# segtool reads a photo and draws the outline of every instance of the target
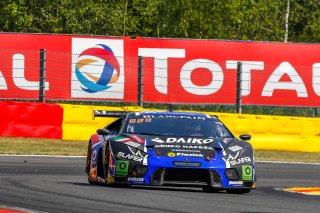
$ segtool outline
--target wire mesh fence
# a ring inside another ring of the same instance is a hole
[[[313,117],[318,117],[318,108],[320,104],[320,64],[315,64],[308,66],[302,66],[297,63],[282,62],[278,64],[270,64],[260,61],[236,61],[232,60],[214,61],[207,59],[190,59],[139,57],[119,57],[107,48],[103,47],[83,50],[78,53],[57,52],[43,50],[20,50],[0,49],[0,99],[7,100],[50,102],[120,106],[135,105],[143,106],[147,108],[178,109],[201,111],[285,115]]]

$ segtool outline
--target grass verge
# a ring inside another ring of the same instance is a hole
[[[0,137],[0,154],[7,154],[30,155],[55,155],[78,156],[83,156],[87,154],[87,148],[88,144],[87,141],[76,141],[49,139],[22,138],[10,137]]]
[[[30,155],[54,155],[77,156],[85,156],[87,153],[87,141],[76,141],[48,139],[22,138],[4,137],[0,137],[0,154],[7,154]],[[320,163],[320,153],[293,152],[275,151],[271,151],[255,150],[255,159],[262,161],[274,161],[297,162]]]

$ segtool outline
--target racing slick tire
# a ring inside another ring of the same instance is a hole
[[[229,194],[243,194],[248,193],[252,190],[250,188],[248,189],[226,189],[226,192]]]

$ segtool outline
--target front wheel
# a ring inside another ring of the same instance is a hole
[[[248,189],[226,189],[226,192],[229,194],[243,194],[248,193],[252,190],[250,188]]]

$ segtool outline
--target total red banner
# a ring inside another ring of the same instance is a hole
[[[316,107],[320,105],[320,49],[320,44],[303,44],[209,40],[162,39],[144,38],[131,39],[126,37],[108,37],[65,35],[0,34],[0,99],[37,99],[39,92],[39,79],[40,49],[46,49],[46,64],[45,93],[46,99],[57,100],[94,100],[132,102],[137,102],[138,92],[138,77],[142,78],[143,102],[162,103],[211,104],[235,104],[237,89],[237,65],[241,61],[241,92],[243,104],[254,105],[303,106]],[[138,56],[143,56],[142,75],[138,76]]]
[[[144,100],[152,102],[186,103],[235,104],[237,87],[237,66],[240,61],[242,65],[241,86],[242,103],[256,105],[309,106],[320,106],[320,60],[318,56],[320,53],[319,44],[297,44],[262,42],[245,42],[205,40],[177,40],[141,39],[139,43],[138,54],[146,57],[145,72]]]

